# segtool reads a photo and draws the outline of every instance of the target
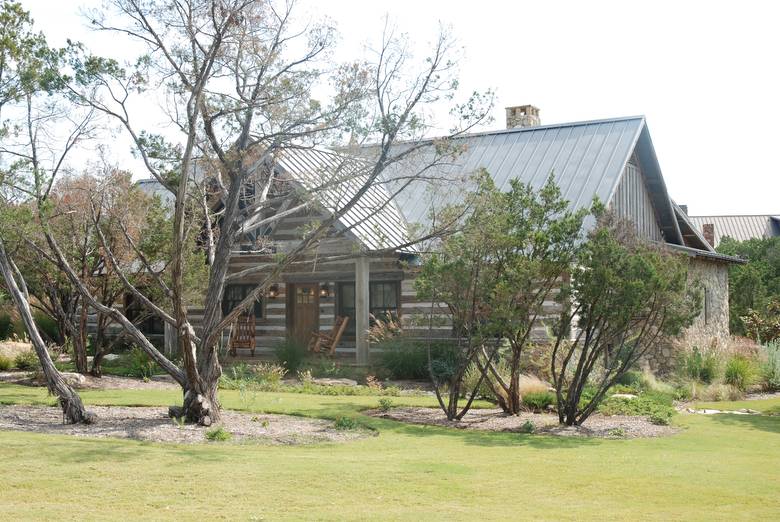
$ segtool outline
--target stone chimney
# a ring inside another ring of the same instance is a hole
[[[521,105],[523,106],[506,107],[506,127],[509,129],[520,127],[531,127],[540,125],[539,109],[532,105]]]
[[[715,231],[713,223],[705,223],[702,227],[702,231],[705,239],[711,246],[715,247]]]

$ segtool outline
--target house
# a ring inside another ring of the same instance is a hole
[[[739,241],[744,241],[750,239],[755,239],[775,237],[780,237],[780,214],[776,215],[730,215],[708,216],[690,216],[689,219],[713,247],[717,247],[725,236]]]
[[[337,316],[350,316],[348,332],[336,353],[353,358],[359,365],[368,363],[370,350],[367,332],[371,315],[378,317],[389,313],[399,317],[409,335],[427,335],[427,329],[410,320],[423,314],[448,312],[442,304],[418,302],[414,289],[416,251],[406,245],[411,224],[428,222],[431,208],[458,201],[463,189],[453,190],[452,183],[484,167],[499,187],[506,187],[512,178],[540,187],[552,173],[573,210],[588,206],[596,196],[619,215],[629,218],[646,240],[667,245],[690,258],[691,271],[705,286],[704,310],[692,329],[715,337],[728,335],[728,265],[742,260],[718,254],[683,210],[669,197],[646,122],[641,116],[549,125],[540,125],[538,109],[532,106],[508,107],[506,129],[464,135],[453,140],[460,153],[428,170],[425,180],[416,180],[389,204],[381,204],[395,189],[394,180],[436,154],[437,140],[432,140],[392,168],[386,183],[378,184],[333,226],[333,231],[304,262],[284,272],[254,309],[257,353],[271,353],[275,344],[289,338],[306,343],[313,331],[330,330]],[[253,250],[257,235],[233,254],[222,309],[231,310],[263,276],[255,267],[296,246],[303,225],[326,218],[344,195],[325,194],[319,204],[290,215],[262,233],[263,248]],[[363,160],[337,152],[317,149],[293,149],[278,158],[279,174],[305,188],[316,185],[318,177],[352,166],[358,173]],[[449,336],[451,328],[434,325],[435,335]],[[199,310],[190,308],[196,328]],[[541,325],[534,334],[545,336]],[[593,227],[592,217],[584,226]],[[552,315],[555,303],[548,303]]]

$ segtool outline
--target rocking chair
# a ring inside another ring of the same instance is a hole
[[[246,314],[242,313],[237,317],[232,330],[229,343],[229,354],[236,357],[238,348],[249,349],[253,358],[255,353],[255,318],[253,313]]]
[[[348,324],[349,317],[337,316],[333,328],[329,333],[313,332],[308,347],[309,351],[316,353],[325,353],[331,356],[335,354],[335,351]]]

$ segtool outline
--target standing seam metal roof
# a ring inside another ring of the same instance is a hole
[[[716,247],[724,237],[730,237],[741,242],[753,238],[763,238],[780,236],[780,214],[777,215],[740,215],[718,216],[689,216],[689,220],[694,224],[699,231],[703,231],[703,224],[713,224],[715,236]]]

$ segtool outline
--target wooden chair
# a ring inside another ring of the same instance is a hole
[[[326,353],[331,356],[335,354],[335,351],[348,324],[349,317],[345,317],[337,316],[333,328],[329,333],[313,332],[308,347],[310,351],[317,353]]]
[[[246,314],[242,313],[237,317],[230,337],[229,346],[229,354],[236,357],[238,348],[249,349],[253,358],[255,353],[255,318],[253,313]]]

